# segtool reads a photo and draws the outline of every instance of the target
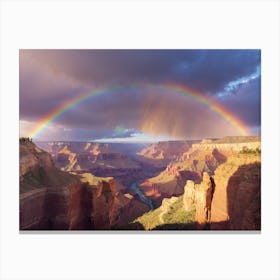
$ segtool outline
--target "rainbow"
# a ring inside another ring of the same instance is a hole
[[[176,84],[170,84],[152,85],[137,86],[121,87],[116,87],[105,89],[99,90],[85,94],[80,94],[76,97],[63,103],[55,108],[43,117],[39,121],[31,132],[30,135],[31,138],[36,138],[48,125],[54,121],[60,116],[67,111],[77,106],[85,101],[97,96],[123,90],[134,89],[141,89],[147,87],[154,87],[155,89],[170,90],[177,92],[177,93],[189,96],[198,102],[210,108],[214,112],[219,115],[230,123],[238,130],[240,134],[244,136],[249,135],[249,133],[245,125],[230,112],[228,111],[216,102],[206,97],[200,93],[194,90],[184,86]]]

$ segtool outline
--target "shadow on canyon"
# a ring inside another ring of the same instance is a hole
[[[170,230],[174,231],[187,230],[211,231],[220,230],[224,231],[245,230],[261,230],[261,164],[258,162],[240,166],[229,179],[226,186],[226,202],[224,210],[228,214],[228,219],[215,222],[211,221],[200,224],[194,222],[188,223],[169,223],[158,225],[150,231],[166,231]],[[48,194],[41,202],[42,209],[44,216],[39,225],[37,223],[36,230],[61,230],[70,232],[77,230],[81,233],[85,230],[98,233],[122,231],[144,231],[143,225],[139,222],[121,226],[116,225],[109,230],[105,230],[101,223],[105,221],[101,217],[91,214],[93,210],[97,211],[97,205],[92,205],[93,193],[87,188],[77,189],[73,188],[68,201],[62,191],[47,190]],[[65,222],[70,215],[72,223],[68,224]],[[218,207],[212,200],[211,204],[211,208]],[[72,211],[66,211],[70,204]],[[35,208],[29,210],[35,212]],[[80,193],[75,195],[76,191]],[[216,188],[214,195],[216,195]]]
[[[230,178],[228,182],[227,191],[227,207],[229,218],[228,225],[228,229],[235,230],[261,230],[261,162],[256,162],[254,163],[248,164],[240,166],[234,174]]]
[[[205,229],[212,230],[261,230],[261,163],[259,162],[249,164],[241,165],[228,180],[226,191],[226,205],[225,210],[227,211],[228,219],[216,222],[211,221],[205,225]],[[211,208],[216,207],[212,200]]]
[[[215,222],[210,220],[210,221],[203,224],[199,224],[195,222],[187,223],[168,223],[157,226],[151,230],[208,230],[212,231],[219,230],[261,230],[261,166],[260,162],[257,162],[249,164],[241,165],[229,179],[226,188],[226,202],[225,211],[227,211],[228,219]],[[138,223],[135,229],[142,230],[144,229],[142,225]],[[216,205],[212,203],[211,208],[216,207]]]

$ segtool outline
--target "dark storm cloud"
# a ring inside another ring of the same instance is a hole
[[[246,120],[246,124],[253,127],[255,126],[259,126],[261,122],[261,96],[260,77],[243,84],[235,93],[235,94],[230,96],[230,98],[226,98],[220,102],[224,107],[229,109],[233,114],[238,116],[242,120]]]
[[[175,83],[187,86],[198,91],[202,94],[211,95],[244,122],[249,125],[260,126],[260,77],[254,74],[260,65],[260,51],[256,50],[20,50],[20,116],[21,120],[36,122],[46,114],[55,108],[74,98],[77,94],[111,87],[150,84]],[[112,93],[93,98],[68,111],[57,119],[56,123],[60,124],[61,129],[66,128],[70,137],[98,138],[107,137],[115,137],[114,129],[119,126],[123,126],[125,130],[119,136],[124,137],[129,136],[143,125],[143,116],[154,118],[151,114],[154,110],[168,123],[167,116],[171,119],[176,112],[187,120],[193,119],[193,126],[196,127],[196,122],[203,126],[205,122],[205,112],[194,118],[196,106],[190,107],[172,93],[160,95],[153,99],[154,92],[139,92],[132,88],[125,91]],[[150,123],[149,129],[154,130]],[[168,108],[172,103],[173,109]],[[161,106],[165,110],[162,114]]]
[[[24,51],[23,55],[28,55],[42,64],[49,68],[52,73],[68,77],[74,80],[92,85],[105,86],[127,85],[137,83],[162,83],[172,81],[191,86],[191,87],[200,91],[214,93],[223,89],[224,85],[234,79],[251,74],[260,63],[260,53],[256,50],[158,50],[56,50],[39,50],[35,51]]]

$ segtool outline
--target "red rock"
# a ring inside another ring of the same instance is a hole
[[[69,187],[68,186],[64,187],[44,188],[35,190],[22,194],[20,198],[20,230],[29,229],[58,229],[63,230],[68,229],[69,225],[69,218],[68,214],[69,204]]]
[[[195,185],[195,197],[196,213],[195,217],[197,230],[198,229],[204,229],[209,222],[210,220],[211,206],[212,198],[215,187],[215,185],[213,181],[209,175],[205,172],[203,174],[203,180],[201,184]]]
[[[258,160],[257,156],[251,156],[245,155],[226,163],[217,169],[214,178],[216,185],[216,189],[213,198],[211,216],[211,229],[251,230],[259,230],[261,227],[261,202],[260,198],[261,194],[261,173],[260,162],[256,161]]]
[[[122,227],[126,227],[137,217],[149,210],[149,207],[132,196],[126,196],[120,192],[124,189],[115,180],[106,178],[98,178],[91,181],[96,183],[91,184],[79,181],[79,177],[70,174],[59,170],[55,167],[49,154],[39,149],[32,143],[28,143],[21,146],[20,162],[21,164],[21,173],[20,188],[21,192],[20,199],[20,230],[42,230],[40,229],[55,230],[108,229]],[[31,161],[26,161],[27,157]]]

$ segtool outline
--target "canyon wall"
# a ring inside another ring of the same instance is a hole
[[[67,186],[42,188],[26,192],[20,195],[20,230],[83,230],[87,229],[104,230],[115,228],[116,229],[129,227],[129,223],[145,212],[149,211],[149,207],[131,195],[119,193],[114,190],[115,186],[114,180],[108,181],[101,181],[96,185],[86,183],[78,184],[72,184]]]
[[[33,142],[28,142],[20,145],[20,230],[70,230],[93,229],[102,230],[122,227],[124,229],[128,226],[130,221],[147,211],[149,211],[149,207],[132,195],[122,193],[123,187],[119,185],[113,178],[100,178],[88,173],[86,174],[75,175],[59,170],[55,167],[49,154],[38,148]]]
[[[261,148],[261,144],[258,140],[258,142],[236,143],[200,143],[194,144],[192,145],[192,149],[203,150],[212,150],[216,149],[222,151],[228,151],[237,152],[241,151],[245,149],[254,150],[259,149]]]
[[[25,143],[20,145],[20,230],[76,230],[141,229],[145,228],[164,229],[193,229],[194,221],[196,229],[225,230],[259,230],[261,226],[261,181],[260,142],[256,142],[253,138],[245,145],[242,141],[237,143],[229,143],[232,139],[222,142],[218,140],[206,140],[199,144],[194,144],[180,159],[170,163],[163,172],[138,184],[143,193],[153,201],[158,208],[149,212],[149,207],[138,199],[136,193],[121,185],[119,181],[111,177],[97,177],[89,173],[80,172],[75,174],[62,171],[56,168],[50,155],[30,142]],[[101,153],[94,156],[101,162],[120,161],[125,157],[121,154],[115,153]],[[145,213],[140,220],[144,223],[130,223]],[[87,154],[80,154],[80,162]],[[129,170],[132,174],[134,165]],[[125,160],[123,168],[127,168]]]
[[[185,152],[190,149],[193,143],[196,143],[200,141],[192,140],[184,141],[169,141],[159,142],[155,144],[152,144],[142,150],[137,154],[147,158],[162,160],[165,159],[170,161],[175,159],[179,157]]]
[[[70,193],[69,186],[65,186],[61,187],[57,187],[41,188],[34,190],[30,191],[20,195],[20,229],[23,230],[30,229],[28,230],[37,229],[39,230],[44,229],[57,229],[64,230],[69,228],[69,217],[68,213],[69,205],[69,197]]]
[[[237,158],[229,158],[228,163],[217,168],[214,178],[216,185],[216,187],[212,202],[212,207],[210,225],[211,230],[217,229],[244,230],[248,229],[253,230],[260,230],[261,226],[261,166],[259,156],[255,155],[243,155]]]
[[[260,154],[239,154],[228,158],[227,162],[221,165],[217,168],[213,177],[210,176],[206,173],[203,174],[203,179],[200,184],[196,184],[192,181],[188,180],[185,187],[184,196],[184,207],[187,212],[194,205],[196,209],[195,221],[197,229],[226,230],[260,230],[261,226],[261,175]]]

